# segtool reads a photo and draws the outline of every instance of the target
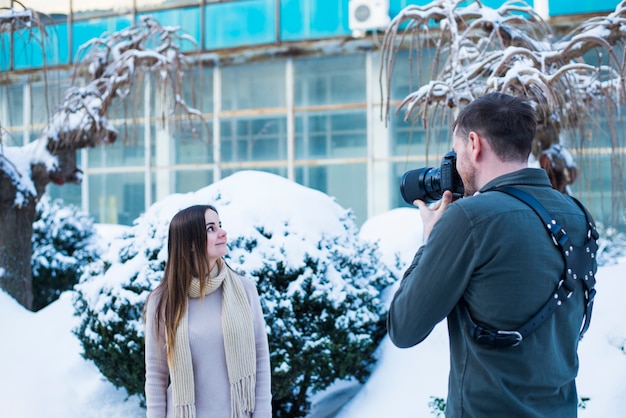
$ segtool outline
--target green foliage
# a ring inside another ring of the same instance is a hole
[[[587,402],[591,399],[588,397],[579,397],[578,408],[581,409],[586,409],[587,405]]]
[[[37,205],[32,239],[33,253],[31,259],[31,264],[33,279],[33,310],[37,311],[57,300],[62,292],[72,289],[78,282],[85,266],[99,256],[97,249],[92,244],[92,239],[95,234],[93,221],[87,213],[72,205],[64,205],[61,200],[52,200],[45,194]]]
[[[89,265],[85,272],[77,289],[74,303],[76,314],[81,317],[80,326],[73,331],[83,346],[83,358],[93,361],[103,375],[118,388],[125,388],[129,395],[138,395],[143,402],[145,377],[143,320],[142,316],[145,299],[152,288],[152,283],[159,280],[165,264],[156,258],[158,253],[152,250],[150,255],[137,253],[133,239],[124,241],[125,245],[108,252],[109,256],[116,255],[120,258],[115,260],[107,259],[99,260]],[[123,275],[113,272],[121,260],[137,260],[137,256],[145,266],[127,280]],[[102,280],[108,272],[107,280]],[[96,283],[100,279],[102,283]]]
[[[431,395],[430,400],[428,406],[429,406],[431,414],[438,418],[444,416],[445,412],[446,402],[444,398],[436,397]]]
[[[143,361],[144,355],[144,346],[143,335],[127,328],[127,320],[139,321],[144,304],[131,305],[127,304],[118,305],[119,309],[116,319],[105,321],[100,320],[98,315],[83,301],[79,299],[77,309],[82,311],[85,319],[74,333],[81,339],[83,350],[83,357],[94,362],[98,367],[101,373],[116,387],[124,387],[130,395],[137,394],[142,395],[144,391],[145,366]],[[116,305],[116,299],[112,296],[111,304],[103,307],[105,313],[113,309]]]
[[[355,378],[362,383],[366,380],[376,359],[375,351],[385,334],[384,313],[379,298],[380,291],[392,281],[392,274],[377,261],[375,247],[356,241],[348,246],[339,236],[331,239],[324,239],[315,245],[318,257],[307,255],[300,266],[290,266],[272,256],[262,257],[265,261],[261,268],[247,273],[257,279],[268,328],[272,371],[273,410],[275,417],[304,417],[310,408],[310,395],[325,389],[336,380]],[[246,250],[254,245],[249,240],[239,240],[236,245]],[[262,247],[252,251],[264,252]]]

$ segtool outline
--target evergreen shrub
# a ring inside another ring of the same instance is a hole
[[[96,233],[92,218],[85,212],[73,205],[67,205],[60,199],[53,200],[47,195],[43,195],[36,207],[36,218],[33,225],[31,267],[33,282],[33,310],[38,311],[58,299],[61,293],[71,289],[77,284],[86,265],[99,257],[99,251],[93,240]]]

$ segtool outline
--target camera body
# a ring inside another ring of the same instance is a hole
[[[464,196],[464,186],[456,168],[456,154],[453,150],[443,156],[441,164],[439,168],[426,167],[407,171],[403,176],[401,181],[400,190],[403,198],[408,204],[412,205],[414,200],[421,200],[427,203],[431,203],[441,199],[445,190],[451,190],[455,199]]]

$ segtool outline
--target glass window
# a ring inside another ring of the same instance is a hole
[[[302,107],[346,103],[357,103],[366,102],[365,54],[354,55],[331,57],[316,57],[294,60],[295,83],[294,102],[296,107]]]
[[[47,187],[47,192],[52,199],[60,199],[67,205],[73,205],[82,208],[82,192],[81,185],[71,184],[65,184],[60,186],[53,183],[50,183]]]
[[[225,67],[222,71],[222,110],[230,110],[250,109],[285,106],[285,64],[283,60],[276,62]]]
[[[618,199],[614,199],[615,195],[611,192],[612,188],[619,190],[619,174],[615,174],[614,160],[616,156],[611,156],[610,152],[586,153],[582,159],[575,155],[577,162],[578,178],[571,186],[572,193],[584,203],[593,215],[596,222],[617,227],[626,231],[626,226],[623,207],[620,208]],[[622,188],[626,185],[622,174]],[[621,163],[623,168],[624,161],[623,156]]]
[[[88,149],[88,168],[94,168],[119,167],[130,166],[143,166],[145,158],[144,142],[144,130],[143,126],[128,124],[126,126],[120,125],[115,127],[118,131],[118,138],[114,143],[103,145]]]
[[[566,0],[550,0],[550,16],[580,14],[598,12],[609,12],[614,11],[619,2],[615,0],[592,0],[573,2]]]
[[[46,126],[50,118],[58,108],[61,103],[62,99],[61,93],[64,93],[63,87],[51,83],[47,85],[39,83],[35,84],[31,84],[31,123],[35,125],[34,128],[41,130]]]
[[[68,47],[68,27],[66,23],[61,23],[54,26],[46,27],[46,33],[44,36],[39,28],[33,28],[32,31],[23,30],[15,33],[13,39],[14,43],[13,48],[13,63],[14,69],[36,68],[45,66],[65,64],[69,62]]]
[[[12,84],[14,85],[0,86],[0,115],[2,115],[0,121],[0,126],[6,129],[10,127],[21,127],[24,121],[23,114],[24,92],[24,84]],[[21,142],[21,137],[18,142]]]
[[[175,189],[175,193],[183,193],[194,192],[203,188],[213,183],[214,179],[214,174],[212,170],[199,170],[180,170],[175,172],[175,180],[176,184]]]
[[[276,29],[275,0],[245,0],[214,3],[210,3],[205,6],[205,49],[209,50],[216,49],[272,43],[276,42]]]
[[[145,183],[144,172],[139,173],[119,173],[97,174],[89,175],[89,202],[90,212],[98,223],[104,223],[130,225],[139,215],[145,211]]]
[[[72,56],[76,57],[77,52],[82,45],[94,38],[100,37],[107,33],[112,33],[129,27],[133,25],[132,15],[128,14],[129,15],[121,15],[73,22],[72,27],[73,29]],[[81,51],[81,56],[77,57],[77,59],[81,59],[85,51]],[[94,3],[90,0],[87,0],[90,4]]]
[[[139,22],[142,16],[150,15],[163,26],[169,26],[180,27],[179,33],[189,36],[195,40],[195,43],[187,39],[183,39],[179,41],[180,50],[184,52],[191,51],[196,51],[201,49],[201,35],[200,10],[199,6],[192,8],[187,8],[173,9],[158,11],[152,11],[148,13],[142,13],[137,15],[137,21]],[[196,0],[196,5],[199,2]]]
[[[173,140],[176,145],[176,157],[175,159],[177,164],[206,164],[213,163],[214,159],[213,157],[214,143],[211,134],[212,129],[210,122],[206,126],[200,122],[195,120],[191,121],[187,120],[185,121],[177,121],[178,127],[173,135]]]
[[[433,68],[433,64],[436,50],[432,48],[427,48],[423,47],[418,50],[402,50],[397,52],[394,58],[394,63],[390,87],[392,101],[401,101],[411,93],[417,90],[423,85],[429,82],[437,76],[439,72],[437,68]],[[445,61],[445,56],[439,56],[439,68]],[[388,75],[387,73],[383,73],[383,83],[386,84]],[[391,111],[395,112],[393,105]]]
[[[367,171],[365,162],[358,164],[344,164],[317,166],[302,166],[296,167],[296,182],[303,185],[323,192],[331,196],[336,198],[337,203],[346,209],[351,209],[355,216],[359,226],[367,219]]]
[[[191,106],[206,115],[213,113],[214,108],[213,97],[214,88],[213,83],[213,67],[204,67],[197,65],[193,65],[193,67],[188,68],[183,78],[183,98],[188,106]]]
[[[297,0],[293,1],[281,1],[281,41],[289,41],[339,36],[350,34],[347,17],[348,9],[348,2],[343,1],[339,2],[335,0]]]
[[[328,158],[343,158],[365,157],[367,153],[367,124],[365,111],[359,109],[354,111],[329,113],[306,113],[296,115],[295,126],[295,159]]]
[[[0,70],[3,72],[10,70],[11,62],[11,50],[10,46],[11,44],[10,38],[11,39],[11,32],[5,32],[0,34]]]
[[[390,132],[390,153],[394,156],[419,156],[426,157],[431,159],[438,158],[450,150],[452,146],[452,133],[451,129],[453,121],[453,117],[450,113],[439,118],[437,114],[429,121],[430,125],[430,129],[426,131],[420,122],[404,121],[404,112],[402,111],[397,115],[390,115],[391,118],[389,126]]]
[[[285,116],[274,117],[240,118],[223,119],[221,125],[221,137],[220,141],[222,162],[262,161],[283,160],[287,159],[286,122]]]

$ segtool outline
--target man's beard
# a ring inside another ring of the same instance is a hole
[[[478,190],[476,186],[476,172],[474,167],[468,167],[467,171],[462,178],[464,187],[464,196],[466,197],[473,196]]]

